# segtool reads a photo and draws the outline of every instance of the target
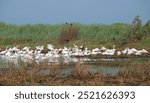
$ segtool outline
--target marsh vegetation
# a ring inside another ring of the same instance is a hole
[[[55,45],[55,48],[72,47],[73,44],[85,46],[90,49],[97,48],[101,48],[102,45],[108,48],[112,48],[113,45],[116,45],[117,50],[122,50],[127,47],[133,47],[139,49],[146,49],[150,54],[150,21],[148,21],[143,25],[142,21],[139,16],[136,16],[131,24],[120,23],[108,24],[80,24],[76,23],[70,24],[57,24],[53,25],[47,24],[34,24],[18,25],[8,24],[1,22],[0,25],[0,51],[6,50],[6,47],[11,47],[18,46],[20,49],[26,46],[30,47],[35,51],[35,46],[40,45],[44,45],[51,44]],[[112,61],[114,62],[106,61],[100,61],[93,63],[94,62],[84,63],[82,62],[67,64],[60,63],[59,65],[55,64],[56,65],[45,63],[36,64],[38,63],[26,64],[22,64],[19,68],[15,66],[12,66],[8,68],[0,68],[0,85],[150,85],[150,64],[149,55],[144,55],[141,57],[131,55],[129,56],[115,56],[117,55],[111,56],[96,55],[92,56],[89,56],[90,59],[94,58],[99,59],[103,58],[106,59],[122,59],[124,58],[128,60],[122,61]],[[117,67],[119,69],[115,75],[106,74],[98,71],[94,72],[88,71],[91,65],[100,65],[95,68],[103,66]],[[69,71],[69,75],[63,75],[59,72],[65,70],[62,68],[69,68],[64,71]],[[44,52],[48,50],[44,49]]]
[[[13,68],[6,70],[6,69],[0,72],[0,85],[150,85],[150,61],[148,60],[146,61],[139,61],[125,62],[120,65],[122,66],[117,66],[119,69],[115,75],[113,75],[105,73],[105,74],[99,71],[92,72],[88,69],[92,66],[88,64],[82,64],[76,63],[78,64],[63,65],[65,64],[59,65],[49,65],[45,64],[37,65],[38,64],[26,65],[22,66],[20,69],[14,68]],[[61,72],[59,71],[64,71],[63,69],[67,67],[72,67],[66,70],[68,71],[71,70],[69,73],[70,74],[65,75],[65,72]],[[108,63],[107,65],[111,65],[111,67],[115,66],[115,64],[112,66],[113,63]],[[100,66],[104,65],[104,63],[99,63]],[[106,61],[105,64],[106,65]]]
[[[59,24],[53,25],[47,24],[35,24],[17,25],[2,23],[1,21],[0,26],[0,44],[1,48],[5,48],[6,46],[10,46],[10,47],[18,45],[19,47],[28,46],[34,47],[36,45],[40,45],[47,44],[52,43],[50,44],[56,45],[57,49],[59,47],[63,47],[65,42],[66,47],[67,46],[72,46],[74,43],[86,46],[90,48],[101,47],[102,44],[106,47],[112,47],[113,44],[117,45],[117,47],[128,46],[126,45],[132,46],[147,48],[149,47],[150,35],[150,21],[148,21],[144,24],[143,25],[142,21],[139,16],[135,17],[131,24],[120,23],[108,24],[76,24]]]

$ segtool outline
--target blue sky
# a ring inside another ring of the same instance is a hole
[[[150,6],[150,0],[0,0],[0,22],[3,22],[17,24],[40,23],[52,24],[69,22],[84,23],[91,23],[89,24],[98,23],[109,24],[117,22],[121,22],[130,23],[132,22],[134,17],[138,15],[139,15],[144,22],[150,19],[150,12],[149,14]]]

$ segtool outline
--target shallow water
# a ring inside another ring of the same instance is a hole
[[[135,61],[148,60],[150,58],[132,58],[128,59],[130,58],[117,59],[113,59],[107,58],[109,59],[103,58],[96,59],[84,57],[82,58],[77,58],[73,57],[75,58],[55,58],[51,59],[48,61],[49,65],[54,64],[59,64],[61,62],[68,63],[66,64],[73,63],[81,63],[79,64],[83,66],[82,67],[81,70],[94,73],[98,73],[99,72],[104,74],[105,75],[116,75],[121,69],[121,67],[115,66],[101,65],[98,63],[102,61],[107,62],[116,62],[120,63],[118,62],[130,61],[134,60]],[[8,59],[7,57],[1,56],[0,57],[0,70],[3,70],[11,68],[17,68],[21,67],[23,62],[20,58],[14,59]],[[74,69],[73,69],[74,67],[68,65],[66,66],[62,66],[61,69],[60,69],[58,74],[63,77],[65,77],[71,75],[71,73],[72,73]],[[50,70],[47,69],[40,71],[42,75],[48,75],[49,71]],[[43,63],[44,61],[39,60],[38,63]],[[90,65],[86,66],[85,63],[87,64],[90,63]],[[98,64],[93,64],[96,63]]]
[[[119,73],[120,68],[118,67],[107,66],[101,65],[87,65],[89,66],[84,65],[86,66],[82,65],[82,68],[79,68],[83,71],[94,73],[103,73],[105,75],[113,75],[111,76],[117,75],[118,71]],[[59,72],[60,76],[67,77],[65,76],[70,76],[71,74],[74,70],[74,69],[70,67],[71,68],[61,68]]]
[[[101,73],[105,75],[112,75],[110,76],[118,75],[116,74],[120,71],[118,70],[122,70],[120,68],[115,66],[111,66],[97,65],[87,65],[89,66],[85,65],[82,65],[80,69],[79,67],[80,70],[77,71],[89,72],[94,74],[95,73]],[[69,76],[75,71],[75,67],[71,66],[67,65],[69,66],[62,66],[56,74],[57,74],[61,77],[65,77]],[[41,70],[40,70],[39,74],[41,75],[45,75],[45,76],[49,75],[51,71],[48,69],[43,69]]]

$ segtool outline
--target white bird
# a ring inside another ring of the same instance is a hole
[[[115,45],[113,45],[113,49],[106,49],[106,51],[101,53],[103,54],[101,55],[114,55],[116,50],[115,47]]]
[[[14,47],[13,46],[12,51],[19,52],[21,50],[17,48],[19,47],[17,46],[18,47]]]
[[[148,53],[148,51],[144,49],[140,50],[144,53]]]
[[[74,46],[75,48],[79,48],[78,47],[75,43]]]
[[[99,54],[100,49],[99,48],[95,48],[94,50],[93,48],[91,54],[95,55]]]
[[[51,51],[55,48],[54,47],[52,44],[48,44],[47,47],[49,51]]]
[[[138,51],[134,54],[137,55],[141,55],[145,53],[149,53],[144,49]]]
[[[134,53],[136,53],[138,50],[134,48],[129,49]]]
[[[11,56],[12,53],[12,49],[10,47],[5,54],[5,56]]]
[[[103,55],[114,55],[115,53],[115,51],[106,51],[101,54]]]
[[[123,54],[127,54],[129,48],[128,47],[126,48],[122,51]]]
[[[99,50],[105,51],[107,49],[105,47],[101,45],[101,49]]]
[[[21,50],[24,51],[29,51],[30,47],[25,47]]]
[[[91,51],[86,48],[88,47],[86,47],[83,54],[87,56],[91,54]]]
[[[133,49],[128,49],[127,51],[127,55],[135,54],[137,51],[136,49],[132,48]]]
[[[117,56],[121,55],[121,51],[117,51]]]
[[[36,50],[39,51],[37,50],[41,51],[44,50],[44,46],[36,46]]]
[[[33,63],[34,59],[33,59],[32,55],[28,54],[26,54],[22,56],[21,59],[24,63],[31,63],[29,64]]]
[[[7,46],[5,50],[0,52],[0,55],[5,55],[7,53],[8,49],[8,48]]]

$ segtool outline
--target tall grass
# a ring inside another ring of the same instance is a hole
[[[110,40],[114,38],[119,38],[123,36],[128,34],[130,26],[126,24],[121,24],[117,23],[119,24],[105,25],[80,25],[81,28],[79,29],[81,29],[80,32],[82,40],[84,38],[94,39],[103,40]]]
[[[96,25],[92,24],[94,25],[81,25],[80,23],[80,39],[90,40],[89,41],[89,42],[93,42],[93,44],[99,44],[99,46],[104,45],[108,46],[112,46],[115,42],[128,36],[129,35],[130,27],[132,25],[120,23],[114,23],[116,24],[106,25],[101,25],[103,24]]]
[[[45,25],[41,24],[31,25],[27,24],[29,25],[13,25],[2,23],[0,23],[0,40],[1,40],[0,44],[2,45],[4,42],[4,46],[6,44],[10,44],[14,43],[12,44],[25,43],[38,43],[47,42],[53,39],[57,39],[56,38],[59,33],[59,31],[61,27],[61,25]]]
[[[58,47],[62,45],[59,45],[59,37],[61,33],[62,28],[63,28],[67,25],[65,24],[57,24],[53,25],[47,24],[35,24],[17,25],[2,23],[1,21],[0,26],[0,46],[17,45],[31,45],[44,44],[51,43],[57,46]],[[64,45],[69,45],[69,46],[75,43],[78,45],[86,45],[92,48],[97,47],[101,47],[101,45],[105,45],[107,47],[112,47],[113,44],[118,45],[120,45],[125,42],[125,44],[130,34],[131,26],[133,25],[121,23],[115,23],[110,25],[98,24],[72,24],[79,28],[79,32],[76,40],[75,41],[71,41],[67,44]]]

